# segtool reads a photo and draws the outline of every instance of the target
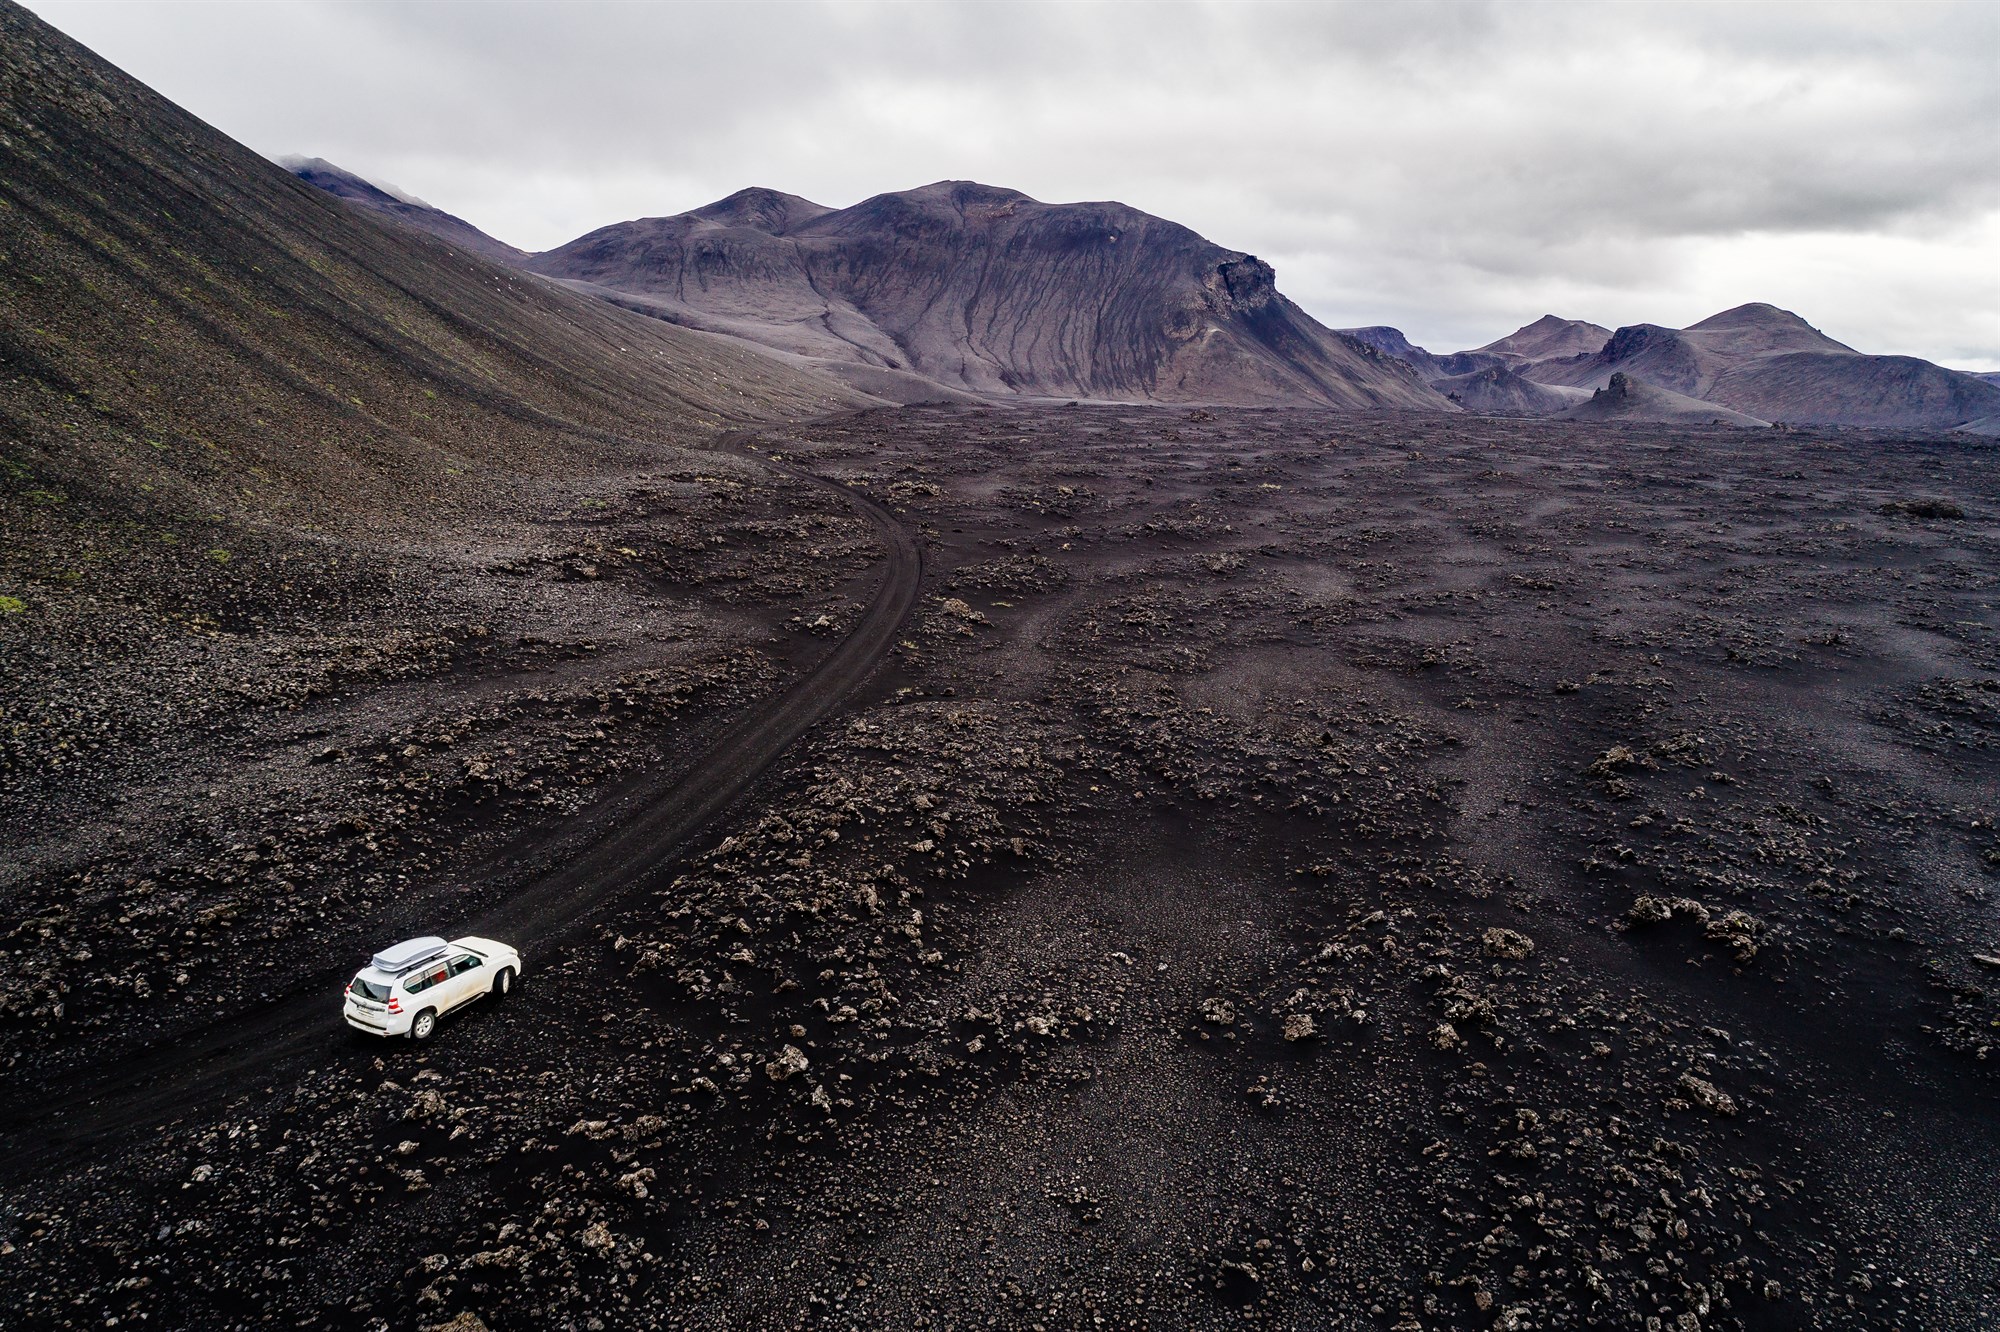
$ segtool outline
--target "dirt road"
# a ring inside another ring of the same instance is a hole
[[[465,883],[441,884],[408,896],[395,913],[406,929],[497,937],[520,947],[531,970],[535,953],[585,922],[603,899],[670,861],[689,836],[726,808],[807,729],[838,707],[875,669],[914,609],[924,566],[918,545],[905,525],[868,496],[773,460],[762,464],[837,493],[872,524],[887,552],[877,590],[856,624],[801,678],[753,706],[688,766],[647,773],[552,831],[532,852],[485,867],[501,898],[466,921],[439,920]],[[54,1083],[15,1081],[0,1113],[0,1180],[30,1180],[114,1139],[198,1106],[266,1086],[354,1038],[337,1020],[337,998],[346,968],[315,959],[286,969],[286,988],[251,1010],[218,1015],[209,1029]]]

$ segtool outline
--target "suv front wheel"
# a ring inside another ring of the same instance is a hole
[[[496,975],[492,985],[491,992],[496,999],[503,998],[510,993],[514,982],[514,971],[510,968],[503,968]]]
[[[421,1042],[430,1039],[436,1029],[437,1015],[434,1010],[426,1009],[415,1015],[410,1031],[411,1040]]]

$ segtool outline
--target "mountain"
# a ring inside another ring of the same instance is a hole
[[[1612,330],[1584,321],[1570,320],[1549,314],[1481,348],[1476,352],[1498,357],[1512,365],[1596,353],[1612,335]]]
[[[1722,424],[1743,427],[1768,427],[1769,422],[1656,386],[1623,372],[1612,373],[1606,386],[1598,389],[1591,398],[1562,412],[1557,419],[1572,421],[1650,423],[1682,425]]]
[[[1795,314],[1767,304],[1753,303],[1727,310],[1682,330],[1647,324],[1620,328],[1593,356],[1541,361],[1522,370],[1528,377],[1547,384],[1600,389],[1620,372],[1682,395],[1704,400],[1762,419],[1799,423],[1941,430],[2000,412],[2000,386],[1911,357],[1866,355],[1829,338]]]
[[[913,376],[968,393],[1236,403],[1315,403],[1345,408],[1454,410],[1403,363],[1318,324],[1276,290],[1272,268],[1253,256],[1219,247],[1183,227],[1116,203],[1046,204],[1011,190],[948,180],[835,210],[771,190],[751,189],[692,212],[611,225],[528,261],[532,271],[568,281],[670,322],[747,339],[823,366]]]
[[[462,219],[418,200],[376,185],[321,158],[293,157],[280,160],[280,165],[300,179],[347,202],[405,224],[497,262],[518,265],[528,257],[527,253],[492,237]]]

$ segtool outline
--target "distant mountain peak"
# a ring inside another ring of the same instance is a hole
[[[1687,327],[1689,331],[1759,327],[1766,328],[1783,327],[1803,330],[1813,333],[1821,332],[1797,314],[1765,302],[1749,302],[1712,315]]]
[[[995,207],[1013,204],[1038,202],[1023,192],[1005,187],[992,186],[969,180],[944,180],[900,193],[906,198],[947,200],[959,208]]]
[[[782,235],[791,228],[833,211],[829,208],[802,197],[763,187],[748,187],[704,207],[693,210],[691,215],[726,225],[746,226],[775,235]]]
[[[1595,353],[1610,339],[1613,331],[1590,322],[1565,318],[1552,314],[1545,315],[1476,351],[1519,361],[1533,361]]]

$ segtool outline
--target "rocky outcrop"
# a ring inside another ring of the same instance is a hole
[[[1574,421],[1656,423],[1688,425],[1716,424],[1743,427],[1768,427],[1769,422],[1653,385],[1619,371],[1589,399],[1561,413],[1558,419]]]
[[[956,390],[978,394],[1239,403],[1314,403],[1347,408],[1453,410],[1403,362],[1318,324],[1278,291],[1268,263],[1215,245],[1185,228],[1116,203],[1046,204],[1017,192],[966,182],[942,182],[835,211],[771,190],[748,190],[693,212],[609,226],[531,260],[529,267],[678,324],[736,336],[798,356],[914,374]]]

